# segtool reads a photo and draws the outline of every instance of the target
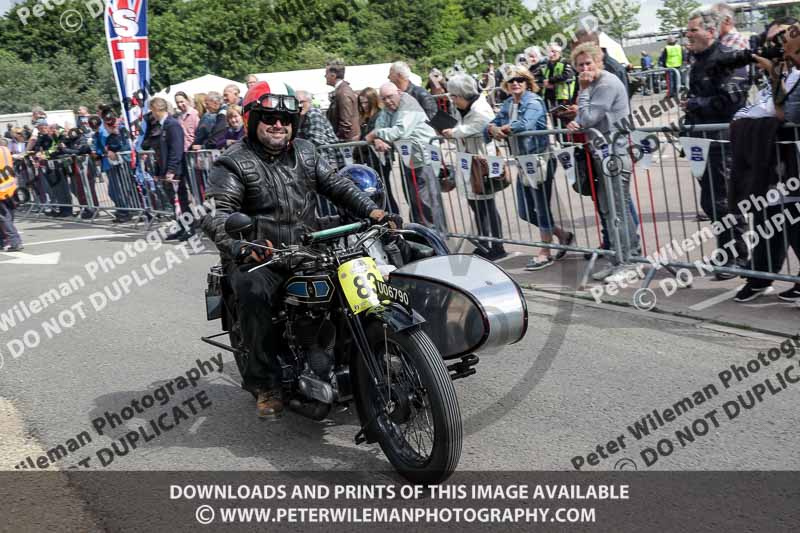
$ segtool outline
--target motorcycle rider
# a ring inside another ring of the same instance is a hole
[[[227,235],[224,228],[226,218],[232,213],[240,212],[254,217],[254,234],[259,243],[277,247],[298,244],[302,234],[318,229],[315,210],[319,193],[359,217],[382,221],[387,216],[371,199],[329,165],[327,159],[319,156],[310,142],[296,138],[300,117],[298,102],[289,88],[284,95],[271,90],[267,82],[259,82],[247,91],[244,101],[244,119],[247,130],[243,141],[228,148],[216,161],[210,175],[206,198],[216,202],[215,216],[205,219],[203,226],[220,251],[236,299],[243,340],[248,349],[246,367],[243,373],[243,387],[255,395],[258,417],[276,420],[283,412],[280,363],[273,347],[277,344],[272,324],[272,305],[288,274],[283,267],[270,265],[250,272],[255,263],[263,263],[271,253],[246,244]]]

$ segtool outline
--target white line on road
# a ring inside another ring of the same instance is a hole
[[[141,233],[125,233],[119,234],[113,233],[104,234],[64,239],[38,242],[34,243],[24,243],[25,247],[40,245],[77,241],[103,239],[101,238],[112,237],[141,236]]]
[[[729,300],[744,286],[740,286],[740,287],[730,290],[716,296],[703,301],[699,303],[689,307],[690,310],[695,311],[700,311],[706,309],[723,302]]]
[[[190,427],[189,432],[191,434],[195,434],[200,425],[205,421],[207,417],[201,417]]]

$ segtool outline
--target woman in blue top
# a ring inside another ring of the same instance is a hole
[[[539,89],[533,77],[525,67],[515,66],[511,68],[501,88],[512,97],[504,101],[500,111],[484,132],[486,137],[492,137],[497,140],[508,140],[512,156],[547,153],[549,144],[547,136],[533,136],[515,137],[521,132],[547,129],[546,110],[542,98],[536,94]],[[554,233],[562,244],[569,245],[574,242],[574,234],[554,225],[550,204],[553,180],[556,168],[556,160],[547,154],[546,181],[536,188],[525,185],[519,173],[516,185],[516,199],[520,218],[539,227],[543,243],[552,243]],[[525,270],[538,270],[553,264],[550,248],[542,248],[536,258],[531,258]],[[559,260],[565,255],[565,251],[559,251],[554,258]]]

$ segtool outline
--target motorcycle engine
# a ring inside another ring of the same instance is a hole
[[[291,332],[296,348],[305,355],[311,369],[319,378],[327,378],[333,368],[335,360],[334,349],[336,338],[336,328],[331,321],[323,317],[317,317],[309,315],[305,315],[296,318],[291,325]]]

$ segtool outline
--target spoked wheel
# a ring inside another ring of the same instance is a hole
[[[462,421],[454,387],[440,354],[427,335],[418,328],[398,333],[386,330],[378,323],[371,323],[367,330],[367,336],[379,368],[378,384],[372,381],[361,357],[357,363],[357,380],[359,409],[371,423],[368,429],[376,438],[391,464],[409,481],[422,484],[440,483],[450,476],[458,464],[462,446]]]

